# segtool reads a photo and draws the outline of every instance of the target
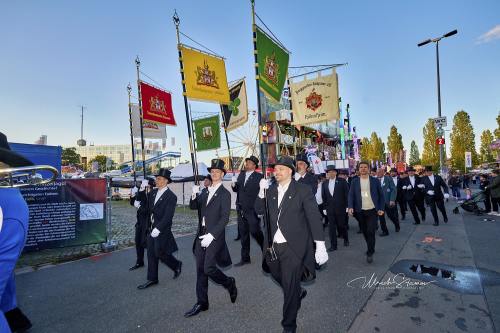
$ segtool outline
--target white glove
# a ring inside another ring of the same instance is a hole
[[[264,191],[268,189],[269,187],[269,181],[267,179],[263,178],[262,178],[259,183],[259,188],[260,188],[258,196],[262,199],[263,197],[264,199]]]
[[[426,187],[425,186],[424,184],[420,184],[418,185],[417,186],[417,187],[422,189]]]
[[[449,198],[449,194],[447,193],[445,193],[444,196],[445,199],[448,199]]]
[[[236,176],[232,176],[231,181],[232,184],[234,185],[237,181],[237,177]]]
[[[158,236],[160,233],[160,231],[156,228],[154,228],[151,233],[151,236],[154,238],[158,237]]]
[[[323,214],[326,215],[327,215],[327,211],[325,210],[323,210]]]
[[[207,248],[211,243],[214,239],[213,235],[211,233],[207,233],[207,234],[200,236],[199,239],[201,239],[201,245],[203,248]]]
[[[349,211],[349,208],[346,208],[346,213],[350,212]]]
[[[402,189],[405,190],[407,189],[407,186],[402,186]]]
[[[432,196],[433,194],[434,196],[434,191],[433,190],[429,190],[428,192],[427,190],[427,194]]]
[[[139,189],[137,187],[133,187],[131,190],[131,196],[134,197],[137,193]]]
[[[200,191],[200,186],[198,185],[193,185],[192,190],[192,194],[191,198],[194,200],[196,197],[196,193],[197,195]]]
[[[315,241],[316,245],[315,258],[316,262],[318,265],[322,265],[328,261],[328,255],[326,249],[325,242],[323,241]]]
[[[406,190],[411,190],[414,188],[410,185],[406,187]]]
[[[138,209],[139,209],[141,205],[140,206],[140,201],[136,200],[134,202],[134,207]]]

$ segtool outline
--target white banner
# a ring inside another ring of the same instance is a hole
[[[300,125],[324,122],[330,120],[339,119],[338,84],[337,76],[334,70],[333,74],[325,76],[318,75],[316,78],[308,79],[298,82],[290,83],[292,103],[292,109],[294,121],[293,125]]]
[[[166,139],[166,125],[161,124],[147,120],[143,120],[143,133],[145,139]],[[132,104],[131,108],[132,112],[132,117],[133,137],[141,137],[140,124],[140,115],[139,106],[136,104]]]
[[[467,168],[471,168],[472,166],[472,156],[471,152],[465,152],[465,167]]]

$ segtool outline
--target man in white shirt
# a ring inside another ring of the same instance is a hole
[[[315,262],[321,266],[328,260],[320,214],[313,194],[309,186],[305,184],[301,184],[293,179],[295,168],[291,157],[285,156],[280,158],[274,166],[274,171],[277,183],[269,185],[267,178],[261,180],[258,198],[255,203],[256,214],[266,216],[266,200],[267,202],[269,221],[266,221],[267,230],[270,230],[270,234],[266,233],[266,261],[272,276],[281,286],[284,294],[283,314],[282,325],[285,332],[295,332],[297,315],[302,300],[307,294],[306,290],[300,287],[301,280],[311,280],[315,278]],[[313,240],[316,245],[316,250],[313,249]]]

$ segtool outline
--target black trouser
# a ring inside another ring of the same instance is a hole
[[[383,233],[388,233],[388,230],[385,216],[387,215],[388,218],[392,221],[395,226],[396,230],[399,230],[400,226],[399,221],[397,209],[397,206],[395,205],[391,207],[390,205],[386,204],[385,205],[385,214],[381,216],[379,216],[380,226],[381,224],[381,229]]]
[[[484,204],[485,208],[485,212],[488,213],[491,211],[491,198],[489,194],[486,194]]]
[[[140,222],[138,222],[135,227],[135,239],[136,257],[137,255],[136,264],[139,265],[144,265],[144,257],[145,247],[143,243],[143,240],[145,232],[140,224]]]
[[[409,207],[414,219],[415,223],[419,224],[421,221],[418,214],[417,208],[419,209],[422,216],[422,219],[425,219],[425,207],[423,207],[423,211],[422,211],[420,206],[418,206],[416,201],[414,200],[409,200],[408,203]]]
[[[403,198],[396,200],[396,203],[399,207],[402,218],[403,219],[405,219],[406,215],[406,211],[408,210],[406,200]],[[396,209],[396,214],[397,212],[397,207]]]
[[[284,293],[283,316],[281,323],[284,329],[295,332],[296,328],[296,320],[298,311],[300,307],[300,299],[301,287],[300,283],[303,270],[303,263],[289,247],[287,243],[273,244],[274,248],[278,257],[277,262],[267,262],[272,276],[281,287]]]
[[[241,239],[241,235],[242,221],[241,212],[240,208],[238,208],[236,209],[237,217],[237,237],[235,238],[239,239],[237,238]]]
[[[331,247],[336,248],[337,246],[337,232],[344,240],[348,241],[348,234],[345,213],[335,213],[333,214],[329,214],[329,232]]]
[[[254,210],[250,210],[246,211],[240,211],[243,215],[241,223],[240,233],[242,249],[241,250],[241,261],[250,261],[250,234],[256,240],[260,247],[262,252],[263,248],[264,236],[260,225],[260,221],[256,214]]]
[[[223,286],[227,289],[231,284],[231,280],[219,269],[217,267],[215,263],[211,264],[206,264],[207,250],[201,247],[201,240],[197,239],[195,244],[194,255],[195,253],[197,276],[196,285],[197,303],[199,304],[209,306],[208,297],[208,280],[209,278],[215,283]],[[215,246],[217,244],[211,244],[211,246]],[[216,259],[214,255],[212,259]]]
[[[171,254],[161,253],[158,257],[155,248],[154,239],[149,234],[147,241],[148,250],[147,252],[148,262],[148,266],[147,281],[158,281],[158,271],[159,261],[163,262],[167,266],[174,271],[178,269],[181,263],[179,260],[178,260]]]
[[[366,255],[372,255],[375,251],[375,234],[377,227],[377,212],[375,208],[370,210],[362,210],[357,213],[357,218],[360,224],[360,227],[363,233],[363,235],[367,244],[367,250]]]
[[[448,221],[443,198],[440,200],[436,200],[435,198],[431,198],[427,201],[431,211],[435,223],[439,223],[439,220],[436,207],[440,210],[443,216],[444,220]]]
[[[495,198],[491,197],[492,207],[492,211],[498,212],[498,210],[500,203],[500,198]]]

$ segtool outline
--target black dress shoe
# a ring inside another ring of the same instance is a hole
[[[362,232],[363,231],[359,230],[358,229],[357,234],[362,234]]]
[[[236,285],[235,280],[233,277],[229,277],[229,278],[231,281],[231,283],[228,288],[227,287],[230,297],[232,303],[235,303],[237,296],[237,289]]]
[[[239,235],[233,240],[235,241],[239,241],[241,238]]]
[[[440,224],[438,223],[433,223],[434,226],[438,226]]]
[[[236,267],[238,267],[248,264],[249,264],[252,262],[249,260],[241,260],[241,261],[233,265]]]
[[[398,232],[400,231],[400,227],[398,227],[400,226],[396,227],[395,231]]]
[[[328,252],[332,252],[337,250],[337,246],[333,246],[329,248],[328,251]]]
[[[136,264],[128,269],[130,270],[128,271],[132,271],[145,266],[143,265],[145,264]]]
[[[186,318],[194,316],[200,313],[200,312],[208,310],[208,305],[205,305],[197,303],[198,304],[195,304],[191,310],[187,311],[184,315]]]
[[[182,262],[179,262],[179,266],[178,267],[174,272],[174,274],[173,279],[177,279],[180,275],[182,270]]]
[[[344,240],[344,246],[349,246],[349,241],[348,240]]]
[[[300,297],[299,300],[299,308],[300,310],[302,300],[307,296],[307,290],[303,288],[301,288],[300,296],[298,297]]]
[[[448,221],[447,217],[446,219],[445,217],[444,222],[447,223]]]
[[[158,284],[158,281],[147,281],[147,282],[143,284],[138,286],[137,288],[141,290],[144,289],[149,288],[151,286]]]
[[[421,222],[415,222],[412,224],[417,225],[421,224],[419,223]]]
[[[368,263],[372,263],[373,261],[373,255],[367,255],[367,261]]]
[[[382,232],[384,233],[380,233],[379,236],[382,237],[388,236],[390,234],[387,232]]]

